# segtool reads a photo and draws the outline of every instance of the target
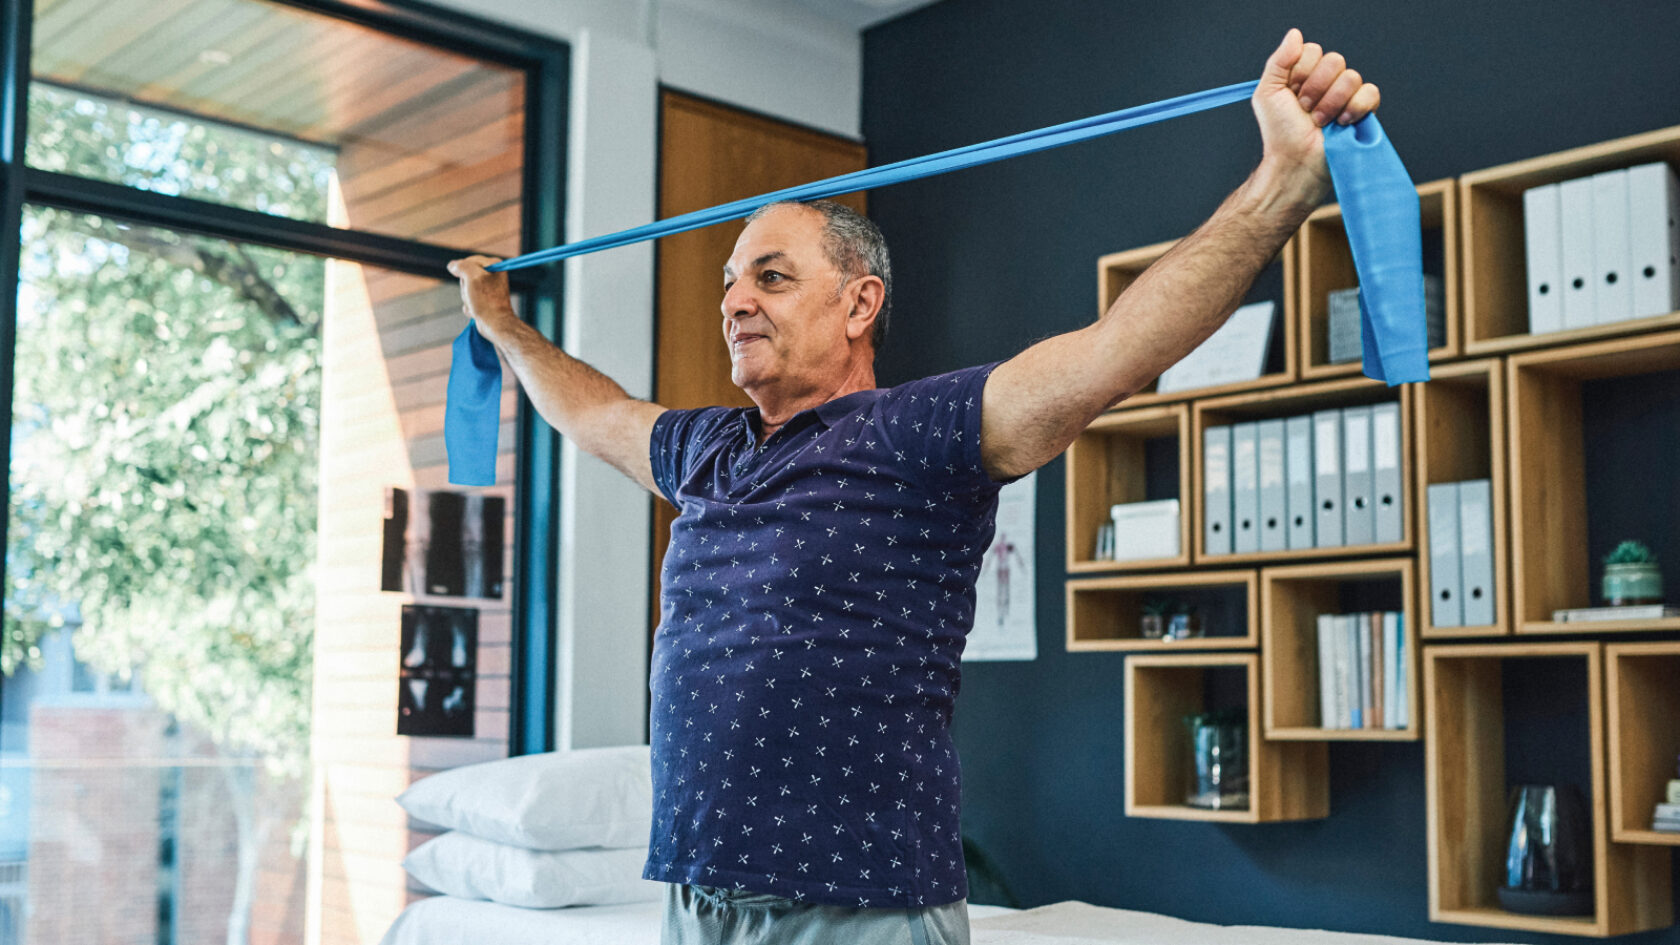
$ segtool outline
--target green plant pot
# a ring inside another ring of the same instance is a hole
[[[1661,603],[1663,599],[1661,572],[1653,562],[1606,564],[1602,582],[1602,595],[1607,605],[1614,606]]]

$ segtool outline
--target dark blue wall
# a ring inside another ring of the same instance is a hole
[[[1418,182],[1680,123],[1680,4],[1613,0],[1575,3],[1445,0],[1381,4],[1263,3],[1122,3],[1091,0],[947,0],[865,34],[863,129],[876,164],[1254,77],[1289,25],[1339,52],[1384,92],[1380,116]],[[1123,817],[1122,657],[1064,652],[1063,462],[1043,469],[1038,490],[1038,660],[1028,663],[967,664],[955,726],[965,768],[965,828],[994,860],[1025,906],[1071,899],[1215,922],[1315,927],[1466,941],[1575,942],[1580,940],[1427,922],[1424,758],[1421,745],[1331,745],[1332,816],[1325,821],[1257,826],[1210,825]],[[1258,160],[1260,143],[1250,110],[1241,104],[1090,143],[874,192],[870,208],[896,252],[896,320],[878,372],[881,385],[1012,355],[1040,337],[1081,326],[1096,316],[1095,259],[1105,253],[1181,236],[1202,221]],[[1625,942],[1680,944],[1680,929],[1626,938]]]

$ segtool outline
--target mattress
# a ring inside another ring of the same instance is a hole
[[[498,945],[659,945],[664,904],[662,900],[610,906],[590,906],[555,909],[530,909],[435,895],[408,905],[387,931],[379,945],[459,945],[463,942],[494,942]],[[1015,912],[1002,906],[970,905],[971,924],[975,919]]]
[[[1223,926],[1189,921],[1152,913],[1097,906],[1076,900],[1025,910],[983,905],[970,905],[972,945],[1438,945],[1427,940],[1366,934],[1250,926]],[[500,945],[659,945],[663,901],[556,909],[529,909],[436,895],[413,903],[399,915],[379,945],[458,945],[462,942],[494,942]]]

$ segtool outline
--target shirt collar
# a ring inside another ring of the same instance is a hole
[[[866,400],[866,396],[878,393],[880,388],[872,388],[851,393],[798,412],[784,425],[783,429],[800,429],[813,417],[827,427],[831,427],[843,419],[853,409]],[[741,418],[748,435],[756,440],[756,434],[761,422],[761,415],[759,407],[746,407]]]

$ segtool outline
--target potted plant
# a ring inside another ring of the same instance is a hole
[[[1164,637],[1166,626],[1166,618],[1171,603],[1164,597],[1156,595],[1148,595],[1142,601],[1142,613],[1140,619],[1140,631],[1143,638],[1155,640]]]
[[[1663,594],[1661,575],[1655,556],[1648,547],[1638,541],[1623,541],[1606,557],[1601,589],[1606,605],[1615,606],[1663,603]]]

